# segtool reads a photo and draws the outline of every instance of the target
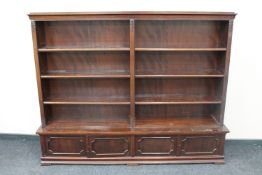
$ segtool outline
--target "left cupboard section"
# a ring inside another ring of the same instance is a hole
[[[58,129],[73,130],[93,130],[110,129],[129,128],[130,98],[130,25],[129,20],[88,20],[86,21],[39,21],[35,22],[36,28],[40,83],[42,91],[42,101],[46,128],[54,130]],[[68,137],[70,138],[50,138],[49,145],[55,153],[56,148],[61,147],[60,143],[60,139],[64,142],[79,142],[80,147],[72,148],[72,154],[85,154],[81,146],[85,140],[81,138]]]

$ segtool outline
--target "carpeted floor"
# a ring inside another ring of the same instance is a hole
[[[171,175],[245,175],[262,175],[262,140],[256,141],[248,141],[232,140],[226,141],[225,152],[225,159],[226,163],[224,165],[204,164],[166,165],[141,165],[137,166],[115,165],[63,165],[41,166],[39,162],[40,153],[40,149],[38,137],[36,136],[8,135],[0,134],[0,175],[12,175],[16,174],[23,175],[65,175],[69,174],[82,175],[115,175],[119,174],[124,175],[136,175],[155,174],[160,175],[164,174]]]

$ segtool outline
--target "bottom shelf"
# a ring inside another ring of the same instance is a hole
[[[101,119],[103,120],[95,119],[79,118],[76,120],[70,120],[61,118],[57,118],[49,120],[49,121],[44,129],[41,129],[41,131],[46,132],[64,132],[68,131],[68,133],[81,133],[85,134],[91,132],[106,132],[110,133],[112,132],[117,133],[121,133],[132,134],[142,132],[158,132],[165,131],[181,133],[186,132],[186,133],[203,132],[215,132],[222,129],[223,131],[223,128],[213,117],[209,116],[210,117],[178,117],[171,119],[137,119],[136,124],[134,128],[130,128],[130,124],[127,119],[117,120],[109,120]]]
[[[170,119],[145,119],[137,120],[136,123],[136,128],[160,128],[173,129],[182,129],[201,128],[205,129],[210,128],[217,128],[220,126],[219,125],[213,117],[176,117],[178,118]]]
[[[46,128],[48,130],[67,130],[80,131],[87,130],[85,131],[92,130],[113,130],[126,129],[126,131],[129,127],[129,121],[127,120],[98,120],[82,118],[78,118],[77,120],[71,120],[69,121],[64,119],[58,118],[60,119],[53,119],[48,122]]]

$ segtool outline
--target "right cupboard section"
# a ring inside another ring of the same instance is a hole
[[[201,128],[214,128],[218,127],[223,123],[221,115],[223,115],[223,95],[225,76],[228,30],[229,21],[195,20],[137,20],[135,23],[135,103],[136,127],[140,128],[192,128],[196,127]]]

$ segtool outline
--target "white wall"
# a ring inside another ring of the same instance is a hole
[[[238,13],[234,26],[232,52],[227,101],[225,117],[225,123],[231,131],[227,138],[262,139],[262,113],[260,107],[262,108],[262,59],[261,54],[262,40],[261,33],[262,33],[261,6],[258,0],[238,1],[240,0],[161,0],[157,1],[139,0],[62,0],[7,0],[0,3],[0,133],[11,133],[34,134],[40,123],[40,115],[38,103],[31,34],[30,22],[26,14],[30,12],[57,11],[119,11],[132,10],[137,11],[141,10],[184,11],[233,11]]]

